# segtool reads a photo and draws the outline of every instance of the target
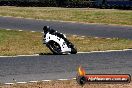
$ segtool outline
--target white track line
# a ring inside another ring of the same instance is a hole
[[[1,16],[4,17],[14,17],[12,16]]]
[[[10,56],[0,56],[1,57],[5,58],[8,57],[23,57],[27,56],[25,57],[35,56],[39,56],[39,54],[34,54],[32,55],[22,55]]]
[[[100,37],[93,37],[97,39],[98,38]]]
[[[31,55],[17,55],[17,57],[24,56],[39,56],[39,54],[35,54]]]
[[[84,37],[86,36],[82,36],[80,37]]]
[[[15,56],[0,56],[1,57],[17,57]]]
[[[18,84],[24,84],[29,82],[15,82]]]
[[[127,51],[132,50],[132,49],[124,49],[122,50]]]
[[[18,30],[20,32],[24,30]]]
[[[78,35],[73,35],[75,37]]]
[[[57,79],[61,81],[69,80],[71,79]]]
[[[37,32],[35,31],[30,31],[33,32]]]
[[[51,80],[41,80],[44,82],[49,82],[53,80]]]
[[[132,49],[124,49],[122,50],[112,50],[100,51],[96,51],[84,52],[77,52],[80,53],[93,53],[106,52],[114,52],[127,51],[132,51]]]
[[[16,83],[14,83],[3,83],[6,85],[12,85]]]
[[[29,83],[36,83],[40,81],[38,81],[29,81]]]
[[[44,82],[57,81],[64,81],[71,80],[75,80],[77,78],[74,78],[70,79],[62,79],[50,80],[43,80],[37,81],[39,80],[35,81],[29,81],[27,82],[23,81],[25,82],[21,82],[9,83],[5,83],[3,84],[7,85],[20,84],[33,83],[42,82],[40,81]]]
[[[112,39],[110,38],[105,38],[108,39]]]
[[[76,78],[71,78],[74,80],[76,80]]]
[[[5,30],[10,31],[12,29],[7,29]]]

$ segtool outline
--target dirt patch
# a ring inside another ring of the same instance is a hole
[[[1,85],[0,88],[132,88],[132,82],[127,84],[86,84],[83,86],[79,86],[81,85],[77,84],[76,80],[69,80],[67,81],[57,81],[43,82],[33,83],[21,84],[7,85]]]

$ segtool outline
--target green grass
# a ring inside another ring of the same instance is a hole
[[[34,32],[34,33],[27,31],[23,31],[21,32],[13,30],[8,31],[6,30],[2,30],[1,28],[0,33],[0,55],[15,55],[34,54],[43,53],[47,54],[52,52],[46,47],[46,46],[42,44],[42,36],[43,34],[39,32]],[[114,50],[125,49],[132,48],[132,40],[125,39],[111,38],[113,39],[100,38],[86,37],[77,36],[67,35],[67,37],[77,48],[79,52],[84,51],[88,52],[89,51],[95,51],[110,50]]]
[[[41,41],[42,41],[41,33],[31,33],[27,31],[23,32],[14,31],[10,31],[0,30],[0,41],[1,39],[0,48],[0,55],[13,55],[28,54],[32,54],[42,52],[47,52],[48,50],[49,49],[45,49],[47,48],[43,46]],[[2,36],[4,37],[1,37]]]
[[[132,25],[132,10],[123,10],[107,9],[99,9],[83,8],[63,8],[47,7],[49,8],[45,7],[2,7],[1,5],[0,10],[0,15],[3,16],[12,16],[16,17],[33,18],[38,19],[51,20],[72,21],[76,22],[91,23],[99,23],[110,24],[127,25]]]

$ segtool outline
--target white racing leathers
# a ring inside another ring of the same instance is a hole
[[[76,54],[77,52],[77,51],[73,44],[67,40],[66,41],[66,36],[64,34],[56,33],[50,34],[50,32],[47,32],[45,35],[44,40],[43,38],[44,42],[44,45],[45,43],[47,47],[55,54]],[[60,37],[63,36],[62,38]],[[62,36],[59,36],[60,35]]]

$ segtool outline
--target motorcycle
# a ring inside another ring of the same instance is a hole
[[[68,40],[64,34],[60,33],[59,33],[56,31],[52,29],[48,26],[44,26],[43,31],[44,29],[44,33],[43,44],[47,44],[46,45],[53,53],[54,54],[76,54],[77,52],[77,50],[75,46]]]

